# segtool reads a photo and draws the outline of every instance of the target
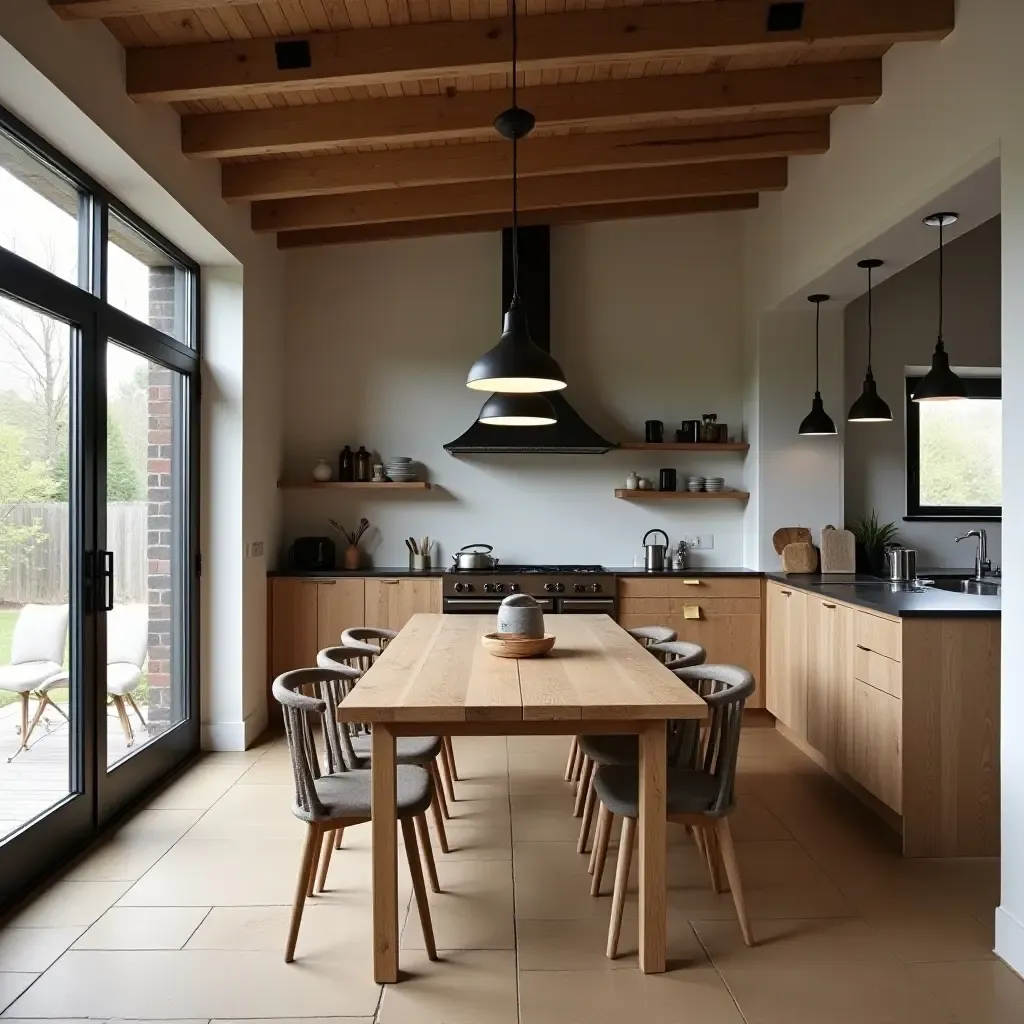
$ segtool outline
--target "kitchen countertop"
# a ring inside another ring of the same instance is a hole
[[[765,574],[767,578],[776,582],[894,617],[987,617],[1001,615],[1001,598],[990,596],[967,595],[930,588],[920,592],[891,591],[886,581],[862,574],[805,574],[786,574],[775,572]]]
[[[268,578],[352,578],[385,577],[393,578],[440,577],[445,570],[442,566],[428,570],[411,570],[407,567],[369,567],[351,571],[339,569],[317,571],[313,570],[289,569],[267,571]]]
[[[663,578],[684,577],[691,578],[705,576],[716,576],[720,577],[739,576],[759,577],[764,574],[758,571],[742,567],[722,567],[709,566],[705,567],[690,567],[679,570],[648,571],[641,567],[607,567],[608,572],[621,577]]]

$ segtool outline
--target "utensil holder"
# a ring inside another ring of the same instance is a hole
[[[409,562],[410,571],[425,571],[431,569],[431,556],[429,553],[423,554],[414,554],[410,553]]]

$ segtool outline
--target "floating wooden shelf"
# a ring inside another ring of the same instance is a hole
[[[278,481],[278,489],[309,490],[355,489],[372,490],[382,492],[404,490],[427,490],[431,488],[431,483],[424,481],[390,482],[380,483],[361,481],[330,481],[326,482],[308,481]]]
[[[642,442],[622,442],[618,447],[623,450],[648,451],[712,452],[748,452],[750,447],[748,443],[736,442],[691,443],[675,442],[652,443]]]
[[[749,492],[737,490],[725,490],[718,492],[662,491],[638,489],[616,489],[614,493],[616,498],[631,500],[653,501],[666,500],[689,501],[709,501],[722,500],[745,501],[749,498]]]

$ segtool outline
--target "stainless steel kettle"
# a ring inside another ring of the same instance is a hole
[[[664,571],[667,566],[667,556],[669,545],[669,539],[665,531],[658,529],[652,529],[645,534],[642,542],[645,547],[645,567],[647,571]],[[664,544],[654,543],[648,543],[648,539],[653,534],[660,534],[664,539]]]
[[[917,550],[899,547],[889,547],[884,551],[886,573],[889,580],[896,582],[911,582],[917,578]]]
[[[493,547],[487,544],[478,543],[465,546],[453,555],[453,566],[460,570],[492,570],[497,567],[498,559],[492,556]]]

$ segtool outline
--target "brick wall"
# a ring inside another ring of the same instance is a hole
[[[148,682],[150,691],[148,716],[151,735],[157,734],[172,722],[171,689],[172,604],[171,548],[172,540],[172,372],[150,363],[148,384],[147,531],[149,628]],[[151,267],[149,274],[150,325],[170,335],[175,333],[175,288],[173,267]]]

